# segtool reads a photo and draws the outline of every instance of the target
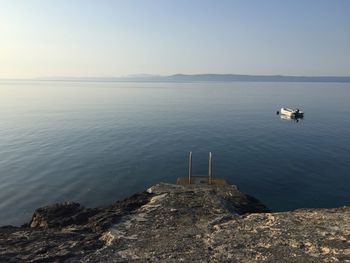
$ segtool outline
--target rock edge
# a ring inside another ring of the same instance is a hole
[[[0,262],[177,262],[181,261],[204,262],[350,262],[350,207],[330,209],[302,209],[290,212],[272,213],[255,198],[240,192],[236,186],[182,186],[162,183],[151,187],[146,191],[134,195],[107,207],[85,208],[78,203],[68,202],[40,208],[35,211],[30,222],[20,227],[6,226],[0,228]]]

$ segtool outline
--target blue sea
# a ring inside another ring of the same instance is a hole
[[[128,82],[1,81],[0,86],[0,225],[10,224],[19,225],[30,220],[33,211],[38,207],[67,200],[79,202],[88,207],[106,205],[145,189],[159,182],[175,183],[178,176],[187,176],[188,152],[193,151],[193,174],[207,174],[209,152],[213,153],[213,175],[223,178],[236,185],[243,191],[257,198],[275,212],[308,207],[336,207],[350,204],[350,83],[290,83],[226,82],[156,83]],[[305,119],[298,121],[281,119],[275,112],[282,107],[293,107],[305,110]]]

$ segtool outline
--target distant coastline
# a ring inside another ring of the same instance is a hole
[[[13,80],[20,81],[58,81],[81,82],[234,82],[238,81],[247,82],[327,82],[350,83],[350,76],[299,76],[277,75],[251,75],[229,74],[176,74],[165,76],[157,75],[134,75],[122,77],[45,77],[25,79],[0,79],[0,81],[9,81]]]

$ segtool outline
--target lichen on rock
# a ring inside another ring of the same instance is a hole
[[[212,186],[208,185],[192,186],[184,186],[162,183],[154,186],[143,192],[109,206],[97,208],[85,208],[76,203],[65,203],[36,209],[31,222],[20,227],[0,227],[0,262],[173,262],[346,262],[350,262],[350,208],[322,209],[302,209],[290,212],[272,213],[256,199],[239,191],[236,186]]]

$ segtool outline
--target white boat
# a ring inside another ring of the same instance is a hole
[[[293,117],[302,118],[304,116],[304,112],[299,110],[300,109],[292,110],[294,109],[285,108],[281,108],[280,113],[283,115],[290,116],[288,117]]]

